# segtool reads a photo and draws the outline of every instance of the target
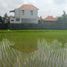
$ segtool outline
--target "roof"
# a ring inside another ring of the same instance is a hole
[[[52,16],[48,16],[43,20],[48,21],[57,21],[57,18],[56,18]]]
[[[24,10],[36,10],[34,9],[38,10],[38,8],[31,4],[24,4],[19,7],[20,8]]]

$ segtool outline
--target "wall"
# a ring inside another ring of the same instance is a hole
[[[48,22],[35,24],[31,23],[18,23],[20,24],[16,23],[6,24],[0,24],[0,29],[46,29],[50,30],[48,29],[55,30],[53,29],[58,30],[67,29],[67,23],[62,22],[59,21],[55,22],[51,23],[53,22],[46,23]]]
[[[44,29],[51,30],[49,29],[54,30],[58,30],[67,29],[67,25],[65,24],[66,25],[60,24],[56,24],[58,23],[53,24],[49,24],[45,23],[47,24],[11,24],[9,25],[9,29]]]
[[[18,9],[20,8],[16,9],[15,10],[15,17],[16,17],[20,18],[18,17],[23,18],[37,18],[38,16],[38,10],[33,10],[33,14],[32,16],[30,11],[32,10],[24,10],[24,15],[22,11],[24,9]]]
[[[33,23],[37,24],[38,22],[38,10],[33,10],[33,14],[32,16],[30,10],[24,10],[24,15],[22,11],[22,10],[18,8],[19,9],[15,9],[15,18],[20,18],[20,21],[18,23]],[[23,22],[22,19],[25,19]],[[28,20],[28,21],[25,20],[29,19]],[[17,23],[16,21],[14,22]]]

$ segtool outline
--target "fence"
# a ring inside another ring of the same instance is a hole
[[[0,24],[0,29],[10,29],[14,30],[12,29],[17,30],[15,29],[19,30],[22,29],[27,29],[25,30],[30,29],[49,29],[47,30],[52,29],[53,30],[54,29],[58,30],[67,29],[67,23],[63,23],[55,22],[48,22],[50,23],[46,22],[45,23],[33,24],[32,23],[30,24],[26,23],[28,24],[21,24],[23,23],[17,24]]]
[[[42,24],[11,24],[9,25],[9,29],[19,29],[17,30],[22,29],[49,29],[47,30],[52,29],[52,30],[55,29],[57,30],[60,29],[58,30],[67,29],[67,24],[59,23],[44,23]]]

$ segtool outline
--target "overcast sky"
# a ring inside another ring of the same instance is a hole
[[[18,7],[20,4],[27,3],[31,3],[37,7],[39,8],[39,14],[37,15],[42,16],[44,17],[49,15],[52,16],[50,15],[55,16],[59,16],[63,14],[63,10],[65,10],[67,13],[67,0],[0,0],[0,15],[2,15],[3,16],[6,12],[9,13],[9,11],[14,9]]]

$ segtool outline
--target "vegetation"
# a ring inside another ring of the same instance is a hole
[[[54,40],[58,40],[58,41],[63,43],[67,42],[67,30],[0,30],[0,40],[7,38],[8,40],[14,42],[15,44],[13,48],[15,48],[19,50],[28,52],[33,51],[37,49],[37,43],[38,39],[45,39],[49,42],[53,41]]]
[[[0,23],[4,22],[3,21],[2,17],[0,15]]]
[[[63,15],[59,17],[58,16],[58,21],[62,22],[63,23],[67,23],[67,15],[65,11],[63,11]]]
[[[4,16],[2,16],[4,17],[0,16],[0,29],[8,29],[9,23],[10,23],[10,19],[8,15],[7,14],[6,12]]]
[[[64,43],[65,47],[60,46],[63,44],[57,40],[53,40],[51,43],[46,41],[47,40],[41,39],[40,38],[37,42],[37,50],[35,50],[35,51],[31,53],[27,53],[19,51],[13,48],[10,47],[14,45],[14,43],[9,41],[10,40],[4,39],[1,41],[0,42],[0,66],[3,67],[67,67],[67,43]]]

